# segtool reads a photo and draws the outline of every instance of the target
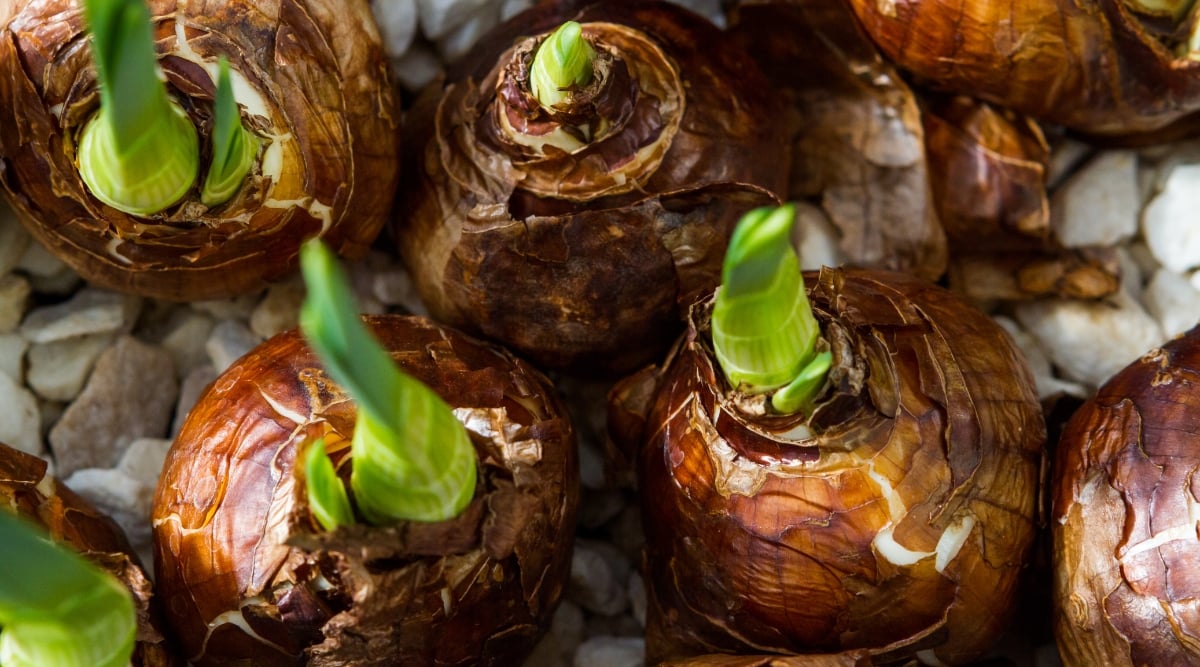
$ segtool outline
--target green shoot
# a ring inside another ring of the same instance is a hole
[[[135,608],[130,594],[123,584],[76,553],[55,544],[30,524],[7,511],[0,509],[0,562],[4,562],[5,572],[0,579],[0,663],[6,667],[127,667],[133,652],[137,627]]]
[[[453,518],[467,506],[474,494],[477,458],[464,426],[435,392],[400,370],[380,343],[373,337],[355,311],[353,295],[332,253],[318,239],[307,241],[301,250],[301,269],[309,292],[300,314],[300,328],[334,380],[358,402],[358,417],[351,443],[351,490],[360,513],[370,523],[378,525],[403,520],[438,521]]]
[[[305,450],[304,462],[310,510],[321,526],[329,532],[342,525],[354,524],[353,513],[345,487],[335,470],[332,462],[326,453],[323,439],[318,439]]]
[[[531,91],[543,107],[550,108],[564,101],[574,89],[587,85],[592,79],[595,53],[590,44],[583,38],[581,25],[574,21],[568,21],[561,26],[542,43],[532,61],[530,73]]]
[[[712,315],[712,336],[717,359],[730,383],[749,393],[773,392],[772,407],[778,412],[793,413],[806,408],[824,386],[826,374],[831,364],[831,355],[815,353],[820,331],[807,299],[797,257],[791,245],[789,232],[795,217],[794,206],[786,205],[775,209],[763,208],[752,211],[743,216],[731,238],[723,267],[723,283],[717,294]]]
[[[84,9],[91,37],[100,90],[100,110],[86,125],[80,139],[77,158],[80,174],[92,194],[107,205],[133,215],[153,215],[173,205],[188,192],[196,180],[199,162],[198,140],[195,128],[183,110],[168,97],[166,87],[158,75],[149,10],[140,0],[85,0]]]
[[[212,138],[212,159],[201,192],[201,201],[210,208],[223,203],[233,196],[241,186],[252,167],[259,148],[259,140],[241,124],[239,108],[234,97],[228,61],[223,54],[220,58],[214,106],[214,128]]]

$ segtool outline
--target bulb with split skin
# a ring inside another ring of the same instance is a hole
[[[398,174],[399,110],[381,40],[366,0],[176,2],[172,0],[15,0],[0,4],[0,180],[0,189],[31,236],[92,283],[117,290],[177,301],[225,298],[253,291],[293,273],[304,238],[321,235],[343,257],[362,257],[388,217]]]
[[[353,297],[326,249],[305,245],[302,263],[309,291],[299,330],[282,333],[255,348],[216,379],[192,410],[170,452],[158,487],[153,515],[158,587],[173,629],[193,664],[316,665],[518,665],[548,626],[569,574],[578,488],[574,430],[548,379],[509,353],[425,318],[394,315],[359,317],[353,312]]]
[[[702,653],[820,655],[825,664],[861,664],[919,659],[929,664],[963,664],[984,654],[1004,630],[1035,533],[1034,514],[1045,427],[1030,372],[1011,339],[991,319],[944,289],[910,276],[883,271],[827,269],[801,277],[786,234],[793,214],[786,208],[744,218],[731,242],[721,285],[714,297],[693,307],[688,330],[662,366],[628,377],[609,394],[614,436],[636,462],[646,537],[647,660],[681,665]]]

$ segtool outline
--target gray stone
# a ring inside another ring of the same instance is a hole
[[[405,53],[411,45],[417,30],[417,4],[415,0],[373,0],[371,6],[379,28],[386,52],[392,57],[398,57]]]
[[[159,344],[171,355],[177,377],[182,378],[196,368],[209,364],[210,360],[206,348],[206,344],[216,324],[210,316],[189,308],[177,311],[171,318]]]
[[[171,429],[171,437],[176,437],[192,408],[200,396],[210,383],[217,378],[218,374],[211,364],[205,364],[194,369],[184,378],[181,384],[179,395],[174,414],[174,418]]]
[[[161,438],[166,436],[178,389],[169,354],[162,348],[144,343],[130,336],[120,336],[114,345],[103,352],[79,397],[68,407],[49,433],[49,442],[63,476],[84,468],[108,468],[117,464],[123,452],[133,440],[143,437]]]
[[[30,242],[18,262],[16,268],[26,273],[29,277],[33,289],[38,292],[48,294],[69,294],[82,280],[75,271],[44,248],[40,243]]]
[[[1015,311],[1019,322],[1036,340],[1067,379],[1083,383],[1093,390],[1125,366],[1164,341],[1165,337],[1159,324],[1125,290],[1121,290],[1105,302],[1089,302],[1059,299],[1052,299],[1018,304]]]
[[[156,486],[168,452],[172,444],[171,439],[159,438],[138,438],[131,443],[122,456],[117,467],[119,471],[133,480],[152,488]]]
[[[1043,400],[1064,394],[1085,399],[1090,392],[1080,384],[1061,380],[1055,374],[1048,356],[1035,339],[1016,322],[1007,317],[997,316],[993,318],[1010,334],[1022,353],[1034,377],[1038,392],[1039,399]]]
[[[205,348],[212,365],[218,372],[222,372],[246,353],[262,342],[261,338],[253,333],[247,326],[236,320],[225,320],[217,323],[205,344]]]
[[[1178,273],[1183,273],[1200,266],[1200,226],[1196,215],[1200,208],[1200,164],[1186,164],[1175,167],[1166,178],[1162,190],[1149,203],[1143,212],[1142,229],[1145,240],[1151,251],[1162,265]]]
[[[577,542],[573,554],[570,575],[565,597],[585,609],[601,615],[612,616],[619,614],[627,608],[628,600],[623,581],[620,580],[607,559],[592,545]]]
[[[262,290],[228,299],[209,300],[192,302],[190,306],[197,311],[208,315],[217,320],[237,319],[247,321],[263,294]]]
[[[1051,153],[1049,166],[1046,177],[1047,188],[1051,190],[1056,189],[1064,179],[1094,154],[1095,149],[1088,143],[1068,138],[1059,143]]]
[[[29,343],[24,337],[14,333],[0,333],[0,373],[5,374],[19,385],[25,382],[24,378],[25,356]]]
[[[426,46],[418,44],[409,49],[407,53],[400,57],[392,60],[392,67],[399,83],[405,90],[412,92],[418,92],[435,79],[443,70],[442,62],[436,54]]]
[[[533,0],[504,0],[500,12],[500,20],[505,21],[511,18],[517,14],[533,6]]]
[[[1142,300],[1148,312],[1157,319],[1166,337],[1172,337],[1185,332],[1200,323],[1200,293],[1191,283],[1187,277],[1168,270],[1163,269],[1156,272],[1143,293]]]
[[[98,288],[88,287],[81,290],[70,299],[62,303],[38,308],[30,312],[20,326],[20,333],[33,343],[46,343],[84,335],[120,333],[128,332],[133,327],[142,303],[140,298]]]
[[[640,667],[644,665],[645,640],[640,637],[630,637],[596,636],[589,639],[579,646],[575,656],[574,667]]]
[[[31,238],[28,233],[20,223],[5,199],[0,196],[0,274],[7,274],[16,267],[30,244]]]
[[[1067,247],[1079,247],[1116,244],[1133,236],[1136,232],[1141,199],[1137,184],[1137,153],[1129,150],[1112,150],[1099,153],[1062,184],[1051,199],[1051,224],[1058,239]]]
[[[4,406],[0,413],[0,442],[30,454],[40,455],[43,450],[41,434],[41,416],[37,400],[31,392],[18,384],[7,373],[0,373],[0,406]]]
[[[33,343],[28,350],[28,367],[26,383],[42,398],[58,401],[71,401],[79,394],[98,357],[113,342],[114,334],[102,333],[74,337],[43,343]]]
[[[444,61],[452,62],[462,56],[477,42],[479,38],[497,24],[499,20],[499,4],[490,2],[484,4],[468,18],[437,41],[437,48]]]
[[[845,256],[840,247],[840,234],[822,209],[806,202],[796,202],[796,221],[792,229],[791,239],[798,256],[801,270],[817,270],[824,266],[834,267],[842,265],[845,261]]]
[[[297,326],[299,311],[305,297],[305,287],[299,277],[272,285],[252,313],[249,320],[250,330],[260,338],[265,339]]]
[[[109,468],[87,468],[76,471],[64,480],[65,485],[90,502],[98,509],[111,517],[122,529],[136,550],[152,543],[151,513],[155,486],[145,484],[130,477],[120,470]]]
[[[492,4],[491,0],[417,0],[417,5],[419,12],[419,21],[422,33],[431,40],[438,40],[455,28],[461,25],[471,18],[482,9]]]
[[[24,315],[32,289],[28,280],[18,274],[8,273],[0,275],[0,333],[14,332]]]
[[[549,630],[521,667],[571,667],[575,652],[584,639],[585,621],[584,613],[579,607],[568,600],[562,600],[553,615]]]
[[[634,571],[630,577],[627,586],[627,593],[629,597],[632,615],[643,628],[646,625],[647,596],[644,580],[640,573]]]

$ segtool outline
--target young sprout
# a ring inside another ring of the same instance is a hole
[[[308,293],[300,315],[300,328],[331,376],[358,404],[358,416],[351,443],[351,489],[360,514],[370,523],[378,525],[402,520],[439,521],[454,517],[464,509],[473,497],[476,477],[476,454],[464,427],[441,397],[422,383],[401,371],[381,344],[370,333],[355,310],[353,296],[333,254],[318,240],[312,239],[301,248],[301,266]],[[340,503],[336,498],[310,498],[310,504],[331,507]],[[310,477],[309,494],[325,494],[333,485],[315,485]]]
[[[239,109],[233,93],[228,61],[224,54],[220,58],[214,106],[214,126],[212,138],[212,159],[201,192],[201,202],[211,207],[225,202],[238,191],[254,163],[259,145],[258,139],[241,124]]]
[[[304,463],[310,511],[324,530],[333,531],[340,526],[354,523],[353,513],[346,490],[336,472],[332,462],[326,453],[324,439],[316,439],[304,452]]]
[[[592,78],[595,53],[591,46],[582,36],[581,25],[574,21],[568,21],[561,26],[542,43],[532,61],[530,75],[531,91],[543,107],[549,108],[560,103],[569,96],[572,90],[587,85]]]
[[[185,112],[168,97],[166,87],[158,74],[149,11],[141,0],[85,0],[84,9],[90,32],[100,91],[100,110],[84,128],[78,148],[77,163],[81,177],[94,196],[112,207],[134,215],[151,215],[167,208],[183,197],[194,184],[199,168],[198,138],[195,128]]]
[[[820,331],[807,299],[797,257],[790,243],[790,231],[795,215],[794,205],[777,207],[756,209],[743,216],[732,235],[723,266],[722,284],[717,293],[712,316],[712,336],[717,359],[730,383],[749,393],[772,393],[771,406],[775,411],[788,414],[807,409],[823,387],[833,356],[828,352],[816,353]]]
[[[77,554],[53,543],[32,526],[8,511],[0,509],[0,560],[4,565],[4,574],[0,578],[0,665],[7,667],[127,667],[133,652],[137,627],[135,608],[128,590],[117,580]]]

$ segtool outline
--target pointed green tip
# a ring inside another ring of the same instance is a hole
[[[567,98],[573,89],[586,85],[592,80],[595,51],[582,35],[582,27],[578,22],[568,21],[555,30],[540,46],[531,64],[530,79],[531,91],[543,106],[552,107]]]
[[[212,137],[212,154],[210,166],[201,190],[201,201],[208,206],[216,206],[229,200],[241,187],[253,167],[259,146],[259,140],[243,126],[238,105],[234,96],[228,59],[222,54],[219,63],[218,76],[214,106],[214,127]]]
[[[731,237],[723,268],[723,283],[716,295],[711,322],[714,351],[725,375],[731,384],[753,393],[769,392],[794,382],[805,371],[813,357],[820,330],[807,299],[797,256],[791,245],[790,232],[795,216],[794,205],[757,209],[745,214]],[[824,374],[807,381],[823,387]],[[785,405],[790,406],[797,401],[785,397]],[[793,392],[802,393],[798,387]]]
[[[304,452],[304,467],[308,500],[310,511],[324,530],[332,531],[340,526],[354,524],[354,518],[346,488],[338,476],[331,460],[326,453],[324,439],[318,438]]]

